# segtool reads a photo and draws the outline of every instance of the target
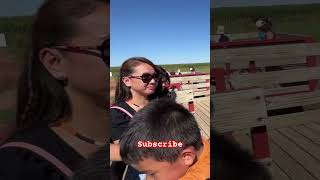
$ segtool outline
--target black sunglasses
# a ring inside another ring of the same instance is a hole
[[[149,83],[153,78],[157,83],[159,80],[159,75],[157,73],[151,74],[148,73],[144,73],[140,76],[129,76],[129,78],[134,78],[141,79],[143,83]]]
[[[87,54],[95,56],[101,58],[106,65],[109,66],[110,62],[110,42],[108,38],[107,40],[103,41],[101,45],[95,46],[67,46],[53,46],[49,48],[59,49],[57,50],[59,50],[71,52],[76,53]],[[94,51],[99,51],[99,53],[97,52]]]

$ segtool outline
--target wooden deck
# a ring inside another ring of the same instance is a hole
[[[210,137],[210,97],[208,96],[205,97],[197,98],[194,99],[195,105],[195,111],[194,115],[196,119],[201,130],[202,135],[207,138],[209,139]]]
[[[272,128],[268,131],[269,137],[269,141],[272,163],[268,167],[272,175],[274,180],[320,180],[320,120],[315,118],[314,120],[304,122],[287,126],[283,126],[276,128]],[[251,144],[250,134],[243,132],[235,132],[234,135],[235,138],[243,147],[251,152],[252,151]]]

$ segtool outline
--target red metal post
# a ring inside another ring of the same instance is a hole
[[[211,78],[215,79],[216,87],[216,92],[222,92],[226,90],[225,77],[225,70],[222,68],[212,68],[211,71],[212,74],[211,75],[212,77]]]
[[[252,142],[252,146],[255,158],[259,160],[270,158],[269,146],[267,128],[266,126],[259,126],[257,127],[251,128],[251,134]],[[249,64],[249,73],[256,73],[257,71],[256,64],[255,66],[255,61],[250,61]]]
[[[317,60],[316,56],[307,56],[306,58],[306,62],[308,67],[312,67],[317,66]],[[311,79],[310,81],[309,79],[309,89],[310,91],[314,91],[316,89],[318,82],[319,81],[315,79]],[[305,39],[306,44],[307,43],[312,43],[316,41],[311,37],[309,37]]]
[[[173,83],[171,84],[170,85],[170,89],[176,88],[178,91],[182,90],[182,83]]]
[[[270,157],[269,144],[267,130],[266,126],[259,126],[261,127],[257,127],[251,128],[251,134],[253,150],[255,158],[260,160],[265,159]]]
[[[313,67],[317,65],[316,58],[316,56],[307,56],[306,59],[308,68],[309,67]],[[312,80],[309,80],[309,89],[310,91],[314,91],[315,90],[317,86],[318,80],[314,79],[310,79]]]
[[[257,71],[256,64],[255,66],[255,61],[250,61],[249,64],[249,73],[256,73]]]
[[[189,111],[193,113],[194,112],[195,112],[194,102],[192,101],[193,102],[189,102],[188,105]]]

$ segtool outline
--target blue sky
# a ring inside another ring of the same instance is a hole
[[[210,0],[156,0],[113,0],[111,3],[111,24],[110,28],[111,44],[111,66],[119,66],[127,58],[135,56],[143,56],[151,60],[156,64],[170,64],[187,63],[210,62]]]

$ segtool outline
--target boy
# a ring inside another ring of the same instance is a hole
[[[137,112],[129,126],[129,130],[122,136],[120,143],[120,153],[122,160],[126,163],[131,165],[138,170],[146,174],[148,179],[167,180],[205,180],[210,178],[210,146],[207,140],[201,138],[200,130],[194,117],[187,109],[173,101],[163,97],[162,99],[151,102],[141,110]]]

